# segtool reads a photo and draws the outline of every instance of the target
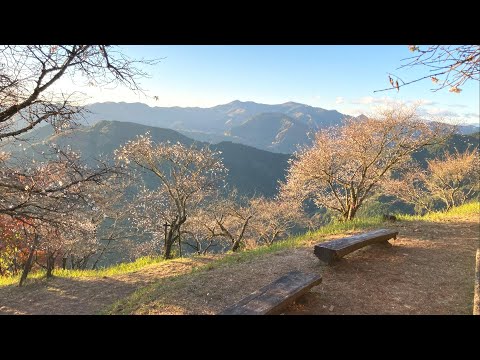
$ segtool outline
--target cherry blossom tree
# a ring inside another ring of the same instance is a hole
[[[19,233],[25,241],[28,256],[23,269],[21,284],[25,279],[35,259],[40,252],[46,253],[46,263],[39,264],[46,267],[48,277],[52,274],[55,258],[66,251],[86,259],[97,245],[94,237],[97,226],[91,215],[99,210],[92,198],[96,192],[94,188],[103,184],[118,172],[116,168],[100,162],[94,168],[84,165],[79,155],[68,150],[54,147],[51,154],[45,154],[44,159],[36,162],[32,159],[15,159],[6,151],[0,151],[0,217],[10,217],[13,222],[21,224]],[[156,60],[130,59],[115,46],[99,45],[38,45],[12,46],[0,46],[0,146],[11,145],[25,140],[24,135],[42,124],[50,124],[57,132],[75,126],[85,112],[78,94],[62,91],[59,80],[65,78],[91,86],[127,86],[131,91],[143,92],[138,81],[147,75],[141,66],[156,64]]]
[[[297,226],[304,226],[306,222],[306,217],[299,203],[290,199],[270,199],[262,197],[256,197],[248,198],[244,196],[239,196],[237,190],[233,189],[226,194],[217,193],[216,196],[210,198],[199,207],[187,221],[184,230],[185,243],[197,253],[205,253],[212,247],[220,247],[236,252],[248,245],[255,246],[261,244],[271,245],[276,241],[288,235]]]
[[[426,186],[432,195],[441,200],[445,205],[447,211],[455,206],[461,205],[470,199],[480,191],[480,182],[479,178],[480,168],[479,155],[478,148],[460,154],[457,150],[455,153],[446,153],[442,159],[433,159],[428,162],[428,171],[430,176],[427,177]]]
[[[385,192],[413,205],[418,209],[428,212],[435,210],[433,206],[436,201],[442,202],[446,211],[455,206],[461,205],[478,195],[480,191],[480,180],[478,176],[480,172],[480,165],[478,148],[461,153],[457,151],[453,153],[445,153],[440,158],[432,159],[427,161],[427,169],[423,170],[417,165],[406,167],[396,179],[391,179],[383,185]]]
[[[76,268],[86,268],[88,261],[92,261],[91,268],[95,270],[107,254],[114,254],[116,259],[131,260],[137,258],[134,253],[139,240],[143,237],[144,231],[135,227],[132,220],[132,214],[135,210],[136,204],[133,200],[138,191],[138,186],[139,180],[135,174],[128,175],[123,170],[118,173],[111,175],[109,179],[100,185],[95,184],[88,189],[88,193],[95,204],[96,211],[91,212],[92,220],[95,225],[97,238],[96,247],[92,248],[91,252],[87,253],[82,257],[76,256]]]
[[[374,194],[390,172],[400,167],[404,162],[409,160],[412,154],[426,146],[433,145],[443,140],[452,133],[452,128],[437,122],[426,122],[419,117],[414,107],[398,107],[380,110],[378,114],[362,119],[346,119],[344,126],[322,130],[316,133],[313,146],[297,152],[291,161],[285,184],[281,186],[282,196],[296,198],[300,200],[313,199],[317,206],[327,208],[339,213],[344,220],[351,220],[365,201]]]
[[[32,266],[33,256],[37,251],[44,251],[47,255],[47,276],[51,276],[55,259],[69,244],[73,246],[76,242],[83,242],[83,247],[87,247],[94,237],[95,228],[91,220],[91,213],[97,210],[95,202],[89,192],[95,186],[104,182],[112,175],[113,169],[105,164],[92,169],[83,164],[79,155],[70,151],[64,151],[57,148],[55,159],[51,158],[19,167],[8,163],[4,161],[0,169],[0,213],[22,223],[22,233],[27,241],[29,250],[29,261],[25,264],[23,282]]]
[[[250,205],[253,209],[255,215],[251,221],[251,225],[254,237],[260,244],[272,245],[276,241],[290,235],[292,230],[298,226],[306,225],[306,216],[299,203],[290,199],[285,199],[279,198],[273,199],[269,199],[262,197],[257,197],[250,200]]]
[[[251,219],[255,216],[254,208],[249,204],[250,199],[239,195],[237,189],[232,189],[225,195],[217,193],[214,197],[210,198],[204,209],[202,218],[196,218],[201,223],[206,234],[206,239],[221,239],[227,242],[229,249],[234,252],[238,251],[245,245],[245,241],[251,238],[250,223]]]
[[[181,244],[181,234],[182,226],[192,211],[202,200],[206,198],[222,185],[226,171],[218,152],[211,151],[208,147],[198,148],[194,144],[188,147],[180,143],[173,144],[167,143],[155,143],[148,133],[126,143],[126,144],[115,151],[116,159],[129,167],[138,168],[156,176],[159,182],[159,186],[153,189],[146,188],[140,195],[137,201],[139,203],[138,212],[134,214],[138,226],[147,229],[153,235],[154,243],[159,247],[163,238],[163,254],[166,259],[172,258],[172,246],[177,241]]]
[[[8,276],[17,275],[20,270],[24,267],[26,259],[28,255],[28,250],[23,237],[21,233],[22,223],[4,215],[0,215],[0,276]]]
[[[433,211],[436,203],[425,185],[425,182],[428,177],[428,172],[413,161],[411,161],[402,168],[397,171],[397,177],[390,177],[381,184],[384,194],[392,196],[403,201],[408,204],[414,205],[416,213],[422,214]]]
[[[223,235],[218,230],[218,226],[216,223],[211,211],[212,206],[196,207],[186,221],[182,230],[182,234],[183,242],[187,248],[194,252],[195,254],[204,255],[208,252],[214,249],[220,250],[228,247],[228,243]],[[208,205],[212,205],[211,201]]]

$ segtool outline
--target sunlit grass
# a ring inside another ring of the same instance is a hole
[[[162,262],[166,260],[159,256],[154,257],[150,256],[140,258],[133,262],[127,262],[96,270],[71,270],[55,269],[53,273],[54,276],[64,278],[93,277],[111,276],[125,274],[137,271],[148,265]],[[0,277],[0,287],[9,285],[18,284],[21,275],[6,277]],[[45,277],[45,271],[41,270],[28,275],[27,281],[41,279]]]
[[[299,247],[313,240],[320,240],[329,235],[341,234],[341,233],[363,229],[379,225],[383,222],[379,216],[374,218],[356,219],[349,222],[337,222],[326,225],[315,231],[295,236],[276,242],[269,246],[260,246],[254,249],[235,253],[229,253],[212,263],[204,266],[214,267],[224,264],[229,264],[246,261],[262,255],[279,251],[291,248]],[[137,271],[148,265],[159,263],[165,261],[161,256],[156,257],[142,257],[133,262],[122,263],[109,267],[96,270],[72,270],[54,269],[53,276],[64,278],[95,277],[111,276],[125,274]],[[0,287],[5,286],[18,284],[21,275],[9,277],[0,277]],[[29,274],[27,282],[36,281],[45,277],[45,271],[42,270]]]
[[[133,262],[123,263],[118,264],[110,267],[103,268],[96,270],[67,270],[59,269],[54,271],[54,275],[60,277],[72,278],[81,277],[93,277],[110,276],[124,274],[133,272],[139,270],[148,265],[159,263],[165,261],[162,256],[148,256],[140,258]]]
[[[398,220],[411,221],[436,221],[440,222],[446,220],[457,217],[466,216],[471,216],[473,215],[480,216],[480,201],[473,201],[457,207],[455,207],[446,212],[441,212],[443,211],[429,213],[423,216],[417,215],[401,215],[397,216]]]
[[[18,284],[21,276],[20,274],[16,276],[0,277],[0,287]],[[27,282],[34,281],[41,279],[45,277],[45,272],[43,271],[39,271],[28,275]]]
[[[357,230],[365,229],[378,226],[382,224],[382,219],[379,217],[374,217],[370,218],[361,218],[355,219],[349,222],[336,222],[326,225],[315,231],[309,231],[303,234],[298,235],[276,242],[269,246],[265,245],[249,250],[236,253],[227,253],[227,256],[215,261],[215,264],[209,264],[209,266],[219,265],[223,263],[232,263],[245,261],[262,255],[292,248],[300,247],[313,241],[317,241],[326,240],[325,237]]]

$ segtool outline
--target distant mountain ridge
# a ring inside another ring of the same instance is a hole
[[[291,153],[296,149],[297,145],[307,144],[312,143],[308,135],[313,129],[303,122],[286,115],[279,113],[261,113],[250,118],[240,125],[235,126],[231,129],[230,134],[235,137],[245,139],[246,143],[252,146],[275,151]]]
[[[249,101],[243,102],[237,100],[230,103],[207,108],[189,107],[151,107],[142,103],[95,103],[88,106],[90,112],[86,117],[87,123],[92,125],[101,120],[132,122],[144,125],[172,129],[180,132],[196,140],[217,142],[224,141],[230,141],[256,147],[260,149],[284,153],[294,153],[298,144],[303,145],[308,138],[308,132],[335,125],[340,124],[345,115],[333,110],[327,110],[293,102],[275,105],[261,104]],[[261,120],[268,120],[265,124]]]
[[[320,129],[341,124],[344,119],[351,117],[334,110],[328,110],[294,102],[273,105],[257,103],[250,101],[243,102],[236,100],[229,103],[208,108],[190,107],[151,107],[142,103],[115,103],[111,102],[90,104],[87,108],[91,111],[86,117],[88,125],[92,125],[102,120],[129,122],[150,126],[171,129],[179,132],[195,140],[216,143],[224,141],[230,141],[243,144],[270,151],[291,154],[297,149],[298,145],[308,145],[314,132]],[[478,131],[479,127],[469,125],[460,127],[460,133],[467,134]]]

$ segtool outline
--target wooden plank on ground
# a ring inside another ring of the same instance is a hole
[[[278,313],[284,308],[293,302],[305,293],[311,288],[321,283],[322,279],[320,274],[305,273],[298,271],[292,271],[273,282],[261,288],[232,306],[221,312],[220,315],[265,315]]]
[[[325,242],[315,245],[314,250],[314,254],[321,260],[329,264],[335,260],[341,258],[341,257],[363,247],[374,243],[387,241],[389,239],[394,238],[398,235],[398,231],[386,229],[380,229],[366,233],[343,238]]]

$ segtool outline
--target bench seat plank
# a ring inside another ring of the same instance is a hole
[[[308,273],[309,274],[298,271],[292,271],[271,283],[254,292],[234,305],[224,310],[220,315],[265,315],[277,313],[308,291],[311,288],[321,283],[322,279],[321,275]]]
[[[374,243],[387,241],[392,238],[397,239],[398,231],[386,229],[380,229],[366,233],[338,239],[325,242],[315,245],[314,250],[314,254],[321,260],[329,264],[345,255],[363,247]]]

